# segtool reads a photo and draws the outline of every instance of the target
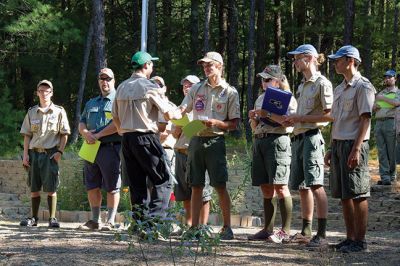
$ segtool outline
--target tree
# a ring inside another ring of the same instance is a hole
[[[149,0],[148,5],[148,38],[148,42],[147,49],[150,54],[155,55],[157,54],[157,1],[155,0]]]
[[[281,23],[280,4],[280,0],[274,0],[274,33],[275,31],[274,38],[274,48],[275,52],[274,57],[274,63],[280,65],[280,57],[281,37]]]
[[[99,73],[100,69],[107,66],[105,51],[105,28],[104,11],[104,7],[103,0],[92,0],[92,6],[94,21],[94,35],[93,41],[94,45],[95,65],[95,73]]]
[[[218,8],[218,12],[219,20],[218,18],[219,24],[218,22],[219,28],[219,34],[217,50],[219,52],[224,55],[226,50],[227,32],[227,19],[226,4],[226,0],[219,0],[218,2],[217,0]]]
[[[239,70],[238,63],[239,65],[238,48],[238,15],[237,4],[235,0],[228,0],[228,43],[227,47],[228,51],[227,55],[228,55],[227,65],[228,73],[228,82],[237,89],[239,85]]]
[[[399,3],[397,0],[395,1],[394,18],[393,29],[392,48],[392,54],[391,67],[392,69],[396,69],[397,52],[398,34],[399,28],[398,30],[399,11]]]
[[[353,31],[355,12],[355,0],[346,0],[345,3],[345,15],[344,32],[343,43],[344,45],[351,44],[352,44],[353,36]]]
[[[191,71],[195,72],[197,66],[196,65],[197,59],[200,55],[199,42],[198,35],[199,37],[199,1],[197,0],[191,0],[190,27],[190,44],[192,52],[192,56],[190,57],[191,59],[189,63]]]
[[[247,83],[248,81],[247,88],[247,110],[246,114],[248,111],[253,109],[253,82],[254,60],[254,46],[255,24],[255,0],[250,0],[250,18],[249,22],[248,45],[248,66]],[[246,126],[246,136],[249,141],[251,140],[251,129],[247,121]]]
[[[206,0],[205,9],[205,14],[204,33],[204,42],[203,53],[210,51],[210,43],[209,45],[210,39],[210,28],[211,10],[211,0]]]

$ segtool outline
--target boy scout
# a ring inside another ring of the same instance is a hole
[[[210,185],[216,189],[218,196],[224,222],[224,226],[220,232],[221,239],[226,240],[233,239],[233,233],[231,229],[230,214],[230,207],[231,201],[226,186],[228,178],[224,132],[236,129],[240,118],[239,97],[236,89],[232,87],[222,78],[223,68],[223,60],[221,55],[216,52],[209,52],[201,59],[197,63],[202,65],[205,75],[208,79],[193,86],[183,101],[181,108],[183,112],[191,112],[193,109],[193,119],[198,120],[202,120],[207,128],[197,134],[199,135],[191,138],[188,150],[188,168],[187,173],[191,183],[192,189],[191,203],[192,219],[192,224],[193,228],[198,226],[199,222],[200,211],[203,204],[202,194],[205,183],[205,173],[207,170],[210,178]]]
[[[326,230],[328,205],[326,193],[323,186],[324,182],[324,140],[320,130],[321,127],[325,126],[330,119],[330,111],[333,98],[332,86],[331,82],[322,75],[318,70],[318,66],[322,64],[325,60],[323,54],[318,54],[315,48],[309,44],[304,44],[287,54],[293,57],[293,63],[297,71],[303,73],[303,79],[296,92],[297,96],[298,106],[296,114],[289,116],[287,121],[294,124],[292,143],[292,157],[290,183],[292,189],[300,189],[301,208],[303,221],[303,225],[301,233],[296,234],[289,240],[292,242],[305,243],[309,241],[306,247],[315,248],[327,245],[326,236]],[[318,223],[318,227],[317,234],[310,240],[312,229],[311,225],[314,207],[314,200],[315,198]]]
[[[92,144],[97,140],[101,141],[94,163],[84,161],[84,181],[87,191],[92,214],[92,219],[86,222],[82,227],[92,229],[99,229],[100,217],[100,211],[102,200],[101,188],[107,192],[107,220],[100,230],[110,230],[114,227],[117,210],[120,198],[120,188],[121,184],[120,169],[120,158],[121,138],[118,134],[115,126],[111,119],[111,115],[112,105],[116,94],[114,72],[108,68],[102,68],[98,75],[98,83],[100,90],[100,95],[91,99],[87,102],[83,111],[79,125],[79,132],[87,143]]]
[[[51,82],[47,80],[43,80],[38,83],[36,93],[39,98],[39,105],[34,106],[29,109],[24,119],[20,132],[24,137],[23,165],[28,171],[28,185],[31,189],[32,216],[21,221],[20,226],[37,226],[40,201],[40,192],[43,187],[43,192],[48,192],[49,222],[49,227],[56,228],[61,227],[55,217],[57,200],[56,190],[59,184],[59,168],[58,164],[61,159],[67,140],[70,130],[66,113],[63,108],[52,103],[51,98],[53,95],[53,86]]]
[[[112,110],[113,121],[122,137],[122,151],[124,166],[128,179],[131,197],[132,210],[134,214],[134,219],[142,219],[144,214],[146,217],[165,216],[172,190],[170,171],[166,160],[166,156],[159,140],[157,124],[159,111],[164,114],[167,121],[173,118],[181,118],[180,113],[173,110],[166,99],[160,93],[158,85],[149,80],[151,74],[153,70],[153,61],[158,59],[145,52],[140,51],[134,54],[131,60],[134,71],[131,77],[120,84],[117,90]],[[147,179],[148,177],[154,187],[151,193],[150,201],[147,200]]]
[[[175,127],[174,136],[178,139],[174,145],[176,159],[175,168],[175,173],[178,184],[177,183],[174,189],[174,193],[177,201],[183,201],[183,206],[185,210],[185,214],[186,224],[190,226],[192,225],[191,202],[191,198],[192,190],[188,182],[187,171],[187,157],[189,144],[189,140],[182,132],[181,127]],[[207,224],[208,218],[209,217],[210,203],[212,191],[210,186],[208,174],[206,174],[206,180],[202,198],[203,204],[200,211],[200,224]],[[189,75],[182,79],[181,83],[184,96],[186,96],[193,85],[201,81],[197,76]],[[191,111],[187,114],[191,122],[193,119],[193,115]]]
[[[384,75],[384,84],[386,88],[379,92],[376,96],[376,100],[374,107],[376,122],[374,131],[378,150],[379,162],[379,171],[381,180],[377,181],[379,185],[390,185],[392,181],[394,181],[396,177],[396,135],[395,120],[396,108],[400,105],[399,90],[396,86],[396,72],[393,70],[387,70]]]
[[[375,89],[368,79],[364,78],[357,70],[361,60],[358,49],[350,45],[347,45],[340,48],[335,54],[328,56],[334,63],[336,72],[344,77],[343,82],[336,87],[334,91],[334,100],[332,108],[332,117],[334,121],[332,125],[332,141],[331,146],[332,150],[325,155],[325,163],[331,167],[331,172],[330,185],[333,197],[341,199],[346,229],[347,238],[343,241],[336,245],[336,249],[346,253],[366,250],[367,244],[365,239],[368,216],[368,203],[367,199],[370,195],[368,160],[369,147],[368,142],[370,137],[371,119],[371,115],[374,102]]]

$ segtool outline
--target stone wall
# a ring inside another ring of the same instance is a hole
[[[232,205],[233,213],[248,215],[257,214],[262,208],[262,196],[258,187],[252,187],[250,177],[248,173],[238,167],[231,167],[229,170],[229,181],[227,185],[232,199]],[[26,184],[27,174],[20,160],[0,160],[0,193],[13,193],[18,195],[22,199],[29,199],[29,195],[30,191]],[[71,160],[62,160],[60,164],[60,178],[61,186],[73,186],[77,189],[83,188],[82,179],[82,161],[77,159],[73,159]]]

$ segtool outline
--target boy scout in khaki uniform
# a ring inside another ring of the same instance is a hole
[[[289,134],[294,129],[291,127],[286,127],[282,125],[285,117],[262,110],[265,93],[270,87],[279,88],[286,91],[290,91],[286,77],[278,65],[270,65],[265,68],[263,72],[257,74],[262,80],[262,87],[264,91],[258,98],[255,103],[255,110],[249,111],[250,123],[254,133],[252,176],[252,186],[259,186],[263,194],[264,210],[264,228],[255,234],[248,237],[249,240],[264,240],[268,239],[276,243],[282,243],[283,240],[289,238],[292,213],[292,198],[288,186],[290,172],[291,152],[291,144]],[[279,199],[279,204],[282,221],[282,228],[276,232],[273,232],[275,216],[277,205],[276,194]],[[296,99],[292,96],[288,107],[287,114],[295,114],[297,106]],[[268,117],[269,121],[261,120],[260,117]]]
[[[359,51],[351,45],[341,47],[335,54],[328,56],[334,63],[336,72],[344,77],[343,82],[334,89],[334,102],[332,108],[332,114],[333,122],[332,126],[331,147],[332,150],[326,154],[325,163],[331,167],[330,187],[334,198],[341,198],[347,238],[335,246],[336,249],[344,253],[355,252],[366,250],[367,246],[365,238],[368,216],[368,203],[367,199],[370,195],[370,178],[368,166],[368,158],[369,148],[368,141],[370,137],[371,119],[372,110],[374,102],[375,89],[368,79],[361,76],[357,69],[361,61]]]
[[[130,78],[121,83],[118,87],[113,105],[112,112],[113,120],[119,133],[122,134],[122,150],[124,169],[128,177],[131,198],[132,210],[134,214],[134,219],[150,218],[155,217],[165,217],[169,202],[170,196],[172,191],[171,176],[167,161],[165,152],[160,143],[157,124],[159,111],[165,115],[166,120],[173,118],[182,118],[178,109],[174,112],[168,102],[163,96],[158,85],[149,80],[151,74],[153,70],[153,60],[159,60],[144,52],[138,52],[133,55],[131,61],[134,71]],[[150,198],[148,201],[147,179],[149,179],[154,187],[151,192]]]
[[[309,44],[305,44],[300,46],[287,54],[293,56],[294,62],[293,63],[297,71],[302,73],[304,77],[296,92],[298,104],[297,113],[288,117],[287,121],[294,124],[294,137],[292,137],[292,157],[290,183],[292,189],[300,189],[300,195],[303,224],[302,231],[292,236],[289,242],[308,243],[306,247],[313,248],[318,248],[323,246],[327,246],[326,235],[326,230],[328,205],[326,193],[323,186],[324,182],[324,140],[320,130],[321,127],[325,126],[330,119],[330,111],[333,98],[332,86],[331,82],[322,75],[318,70],[318,66],[322,64],[325,60],[323,54],[318,54],[315,48]],[[314,206],[314,200],[315,198],[318,223],[318,227],[317,234],[310,240],[312,233],[312,221]]]
[[[202,131],[196,136],[192,137],[188,149],[188,167],[187,173],[190,179],[192,188],[191,207],[193,219],[192,226],[197,227],[199,223],[200,210],[203,203],[202,198],[202,194],[205,183],[205,173],[207,170],[210,177],[210,185],[214,187],[217,191],[224,221],[224,225],[220,233],[221,239],[226,240],[233,239],[233,233],[231,229],[230,214],[230,198],[226,188],[226,183],[228,179],[224,133],[227,131],[236,129],[240,118],[239,97],[236,89],[232,87],[222,78],[223,68],[223,60],[221,55],[216,52],[207,52],[203,59],[198,60],[198,64],[202,64],[205,75],[208,79],[193,86],[183,101],[181,108],[183,112],[191,112],[193,109],[193,120],[202,120],[207,128]]]
[[[396,177],[396,129],[395,125],[396,123],[395,119],[396,109],[400,104],[399,93],[399,89],[395,86],[396,82],[396,72],[393,70],[387,70],[384,75],[384,83],[387,87],[376,95],[376,99],[373,110],[375,111],[376,122],[374,131],[378,150],[379,162],[379,171],[381,179],[378,181],[378,185],[390,185],[392,181],[394,181]]]
[[[176,201],[182,201],[185,212],[186,225],[192,226],[191,199],[192,190],[188,181],[187,170],[187,161],[188,149],[190,140],[182,132],[182,127],[175,127],[174,136],[177,140],[174,147],[176,160],[175,167],[175,174],[178,184],[175,185],[174,192]],[[209,184],[209,178],[207,173],[206,175],[206,179],[202,197],[203,204],[200,211],[200,224],[207,224],[209,213],[212,190]],[[180,82],[183,87],[183,93],[185,97],[192,86],[200,81],[199,77],[192,75],[188,75]],[[191,112],[187,114],[190,121],[194,120],[192,112]]]
[[[24,135],[24,144],[23,165],[28,171],[28,184],[31,188],[32,216],[21,221],[20,226],[37,226],[40,201],[40,192],[43,187],[43,192],[48,192],[49,222],[49,227],[58,228],[60,225],[55,217],[57,200],[56,190],[59,184],[59,162],[63,153],[70,130],[66,113],[63,108],[52,103],[51,98],[53,95],[53,86],[51,82],[47,80],[41,80],[37,86],[37,93],[40,102],[39,105],[31,107],[26,115],[21,128],[20,133]]]

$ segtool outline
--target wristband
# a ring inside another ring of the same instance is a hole
[[[63,151],[59,150],[56,151],[58,152],[62,155],[63,155]]]

